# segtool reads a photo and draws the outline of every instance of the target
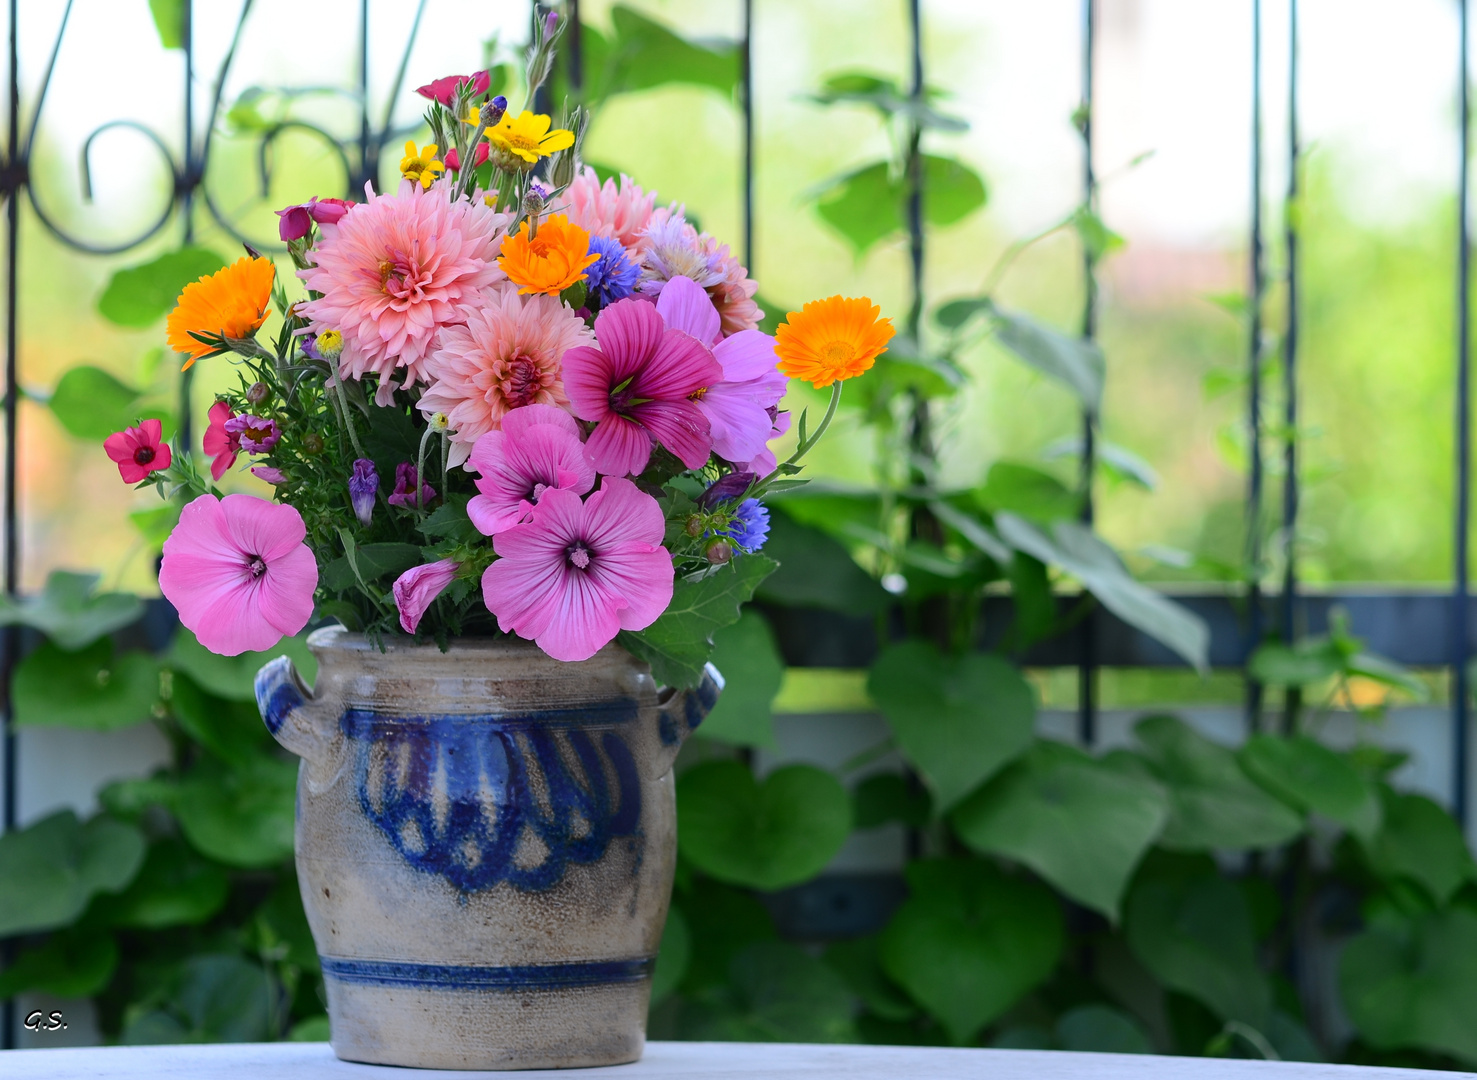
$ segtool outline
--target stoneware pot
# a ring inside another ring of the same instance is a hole
[[[682,741],[714,705],[722,682],[712,667],[697,689],[660,692],[645,664],[613,644],[579,664],[559,662],[517,639],[464,639],[447,650],[386,640],[382,651],[362,637],[335,627],[315,632],[307,643],[320,662],[316,686],[309,692],[286,656],[270,662],[256,677],[256,694],[264,721],[278,742],[302,759],[297,790],[295,846],[299,884],[324,973],[334,1052],[345,1060],[442,1069],[552,1068],[630,1063],[642,1055],[652,970],[666,916],[676,857],[676,815],[672,765]]]

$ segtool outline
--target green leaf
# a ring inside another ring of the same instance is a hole
[[[932,805],[928,792],[920,786],[915,787],[901,774],[889,772],[872,775],[858,783],[852,794],[854,827],[858,829],[869,829],[895,822],[915,828],[923,828],[932,817]]]
[[[835,943],[828,947],[824,955],[824,961],[844,977],[854,993],[861,998],[869,1011],[885,1019],[899,1021],[908,1020],[917,1014],[917,1008],[904,991],[888,977],[882,966],[879,950],[879,940],[875,935]]]
[[[200,858],[180,839],[166,838],[152,844],[136,878],[120,896],[108,904],[104,913],[110,925],[154,929],[185,925],[198,925],[206,921],[225,904],[229,888],[227,876],[219,867]]]
[[[1316,812],[1342,824],[1361,837],[1371,837],[1380,824],[1381,809],[1376,790],[1344,756],[1305,736],[1281,737],[1265,734],[1253,734],[1239,751],[1239,762],[1250,777],[1284,802],[1304,810]]]
[[[1265,1025],[1272,1003],[1272,985],[1257,964],[1251,915],[1243,892],[1233,882],[1220,875],[1211,859],[1165,859],[1146,867],[1129,893],[1125,906],[1125,936],[1132,954],[1164,986],[1196,999],[1224,1021],[1239,1021],[1260,1029]]]
[[[165,49],[178,49],[183,47],[184,39],[185,0],[149,0],[149,6],[161,44]]]
[[[185,286],[222,268],[226,264],[215,252],[199,247],[187,247],[162,255],[147,263],[123,269],[114,273],[97,304],[99,312],[110,321],[121,326],[139,328],[150,326],[172,309]]]
[[[1025,315],[991,308],[995,323],[994,340],[1025,363],[1070,389],[1086,409],[1094,416],[1100,413],[1105,375],[1105,362],[1100,348],[1093,342],[1067,335]],[[963,309],[950,309],[952,315]]]
[[[244,762],[268,747],[270,738],[255,703],[238,700],[227,700],[206,692],[192,679],[180,672],[173,680],[170,704],[174,717],[184,731],[225,762]]]
[[[1059,520],[1051,524],[1049,534],[1012,513],[1000,512],[995,517],[995,526],[1002,539],[1013,547],[1074,576],[1114,615],[1177,653],[1198,670],[1206,671],[1210,632],[1202,619],[1153,589],[1134,580],[1114,551],[1086,526],[1074,521]]]
[[[862,72],[847,72],[829,76],[813,99],[819,103],[829,105],[845,103],[870,106],[878,111],[884,120],[894,115],[902,115],[910,118],[923,128],[959,133],[969,130],[968,121],[941,113],[931,107],[929,103],[942,95],[937,89],[927,86],[921,101],[901,89],[895,80]]]
[[[144,857],[144,837],[134,826],[100,815],[82,824],[70,809],[51,815],[22,830],[0,835],[0,930],[0,938],[64,926],[76,920],[93,896],[102,892],[116,893],[126,887],[136,874]]]
[[[956,159],[924,154],[923,158],[924,176],[923,210],[926,224],[936,226],[947,226],[958,222],[986,204],[988,195],[984,181],[973,169]]]
[[[94,573],[76,573],[58,570],[50,573],[41,593],[30,595],[18,600],[0,596],[0,626],[25,625],[40,631],[63,649],[75,650],[136,621],[143,616],[144,606],[138,596],[122,593],[94,593],[100,576]]]
[[[20,953],[10,965],[0,972],[0,1002],[22,992],[37,991],[63,998],[80,998],[93,996],[107,986],[117,966],[119,950],[112,935],[98,929],[69,927],[51,934],[42,945]]]
[[[669,687],[689,687],[697,684],[714,647],[714,632],[738,622],[741,605],[751,599],[755,589],[776,567],[773,560],[761,555],[748,555],[737,559],[715,573],[696,582],[679,581],[674,588],[672,601],[665,612],[650,626],[639,632],[622,631],[617,639],[620,644],[639,658],[648,661],[658,682]]]
[[[683,1037],[708,1041],[845,1043],[857,1041],[852,1019],[854,1000],[842,976],[794,945],[777,942],[757,942],[746,947],[732,962],[727,986],[698,1004],[683,1027]]]
[[[16,670],[12,693],[18,726],[60,726],[102,731],[118,729],[150,719],[159,696],[159,669],[157,661],[146,653],[131,651],[116,655],[112,641],[104,638],[76,652],[68,652],[47,641],[25,658]]]
[[[851,804],[845,790],[832,774],[810,765],[790,765],[773,771],[760,785],[746,766],[736,761],[712,761],[688,769],[678,778],[679,848],[684,858],[721,881],[771,891],[804,881],[822,870],[841,848],[851,830]]]
[[[987,863],[972,860],[950,859],[910,863],[906,871],[910,895],[881,936],[880,953],[884,971],[942,1024],[956,1044],[968,1044],[983,1025],[995,1019],[1051,974],[1065,944],[1062,916],[1055,898],[1044,887],[1022,878],[1008,877]]]
[[[430,514],[418,527],[419,531],[429,539],[448,539],[461,543],[475,543],[485,539],[469,518],[467,508],[470,496],[453,494],[448,500]]]
[[[1081,497],[1052,475],[1028,465],[999,460],[990,467],[985,484],[976,493],[979,502],[992,512],[1010,512],[1039,524],[1049,524],[1056,520],[1077,518],[1081,508]]]
[[[725,678],[724,690],[699,730],[702,736],[737,746],[775,747],[771,707],[784,675],[784,664],[778,653],[773,634],[766,619],[752,608],[744,610],[737,622],[715,632],[712,661]]]
[[[868,679],[868,691],[888,720],[903,754],[923,775],[933,790],[940,813],[946,810],[1028,748],[1032,741],[1036,707],[1034,692],[1016,668],[997,655],[973,653],[946,657],[931,641],[911,640],[886,648],[873,663]]]
[[[217,1042],[231,1043],[262,1042],[278,1037],[274,1027],[277,986],[264,969],[238,955],[193,956],[184,962],[164,1007],[129,1016],[120,1041],[125,1045],[175,1044]]]
[[[187,840],[200,853],[231,866],[256,867],[276,865],[291,858],[293,850],[294,804],[298,763],[260,755],[243,766],[229,769],[209,759],[200,761],[179,784],[170,803]]]
[[[1024,757],[962,803],[951,818],[960,837],[978,852],[1003,856],[1025,864],[1071,898],[1117,922],[1121,899],[1132,873],[1168,819],[1168,800],[1162,787],[1154,781],[1106,766],[1071,746],[1042,740]]]
[[[662,24],[623,4],[613,7],[611,17],[614,32],[610,41],[586,27],[581,41],[586,47],[587,99],[594,100],[676,83],[710,88],[730,97],[738,83],[738,47],[730,41],[709,48],[686,40]]]
[[[1166,848],[1185,851],[1227,850],[1274,847],[1290,841],[1304,830],[1301,815],[1254,783],[1242,770],[1233,751],[1205,739],[1174,716],[1150,716],[1139,721],[1134,731],[1152,770],[1168,789],[1171,815],[1159,842]]]
[[[890,602],[889,596],[873,578],[855,562],[842,544],[818,528],[800,524],[789,516],[790,501],[786,500],[782,512],[771,514],[771,529],[764,551],[779,562],[779,567],[756,591],[761,600],[789,607],[815,607],[856,615],[871,615],[885,608]]]
[[[255,702],[254,679],[259,669],[276,656],[290,656],[301,677],[310,684],[316,679],[317,659],[306,646],[306,633],[284,639],[271,649],[258,652],[246,652],[230,658],[211,652],[200,644],[192,632],[182,626],[177,631],[165,656],[165,663],[175,671],[184,673],[201,688],[213,695],[233,701]]]
[[[1408,878],[1419,883],[1439,905],[1444,906],[1463,883],[1477,878],[1477,870],[1460,828],[1448,812],[1427,797],[1409,793],[1398,793],[1381,784],[1380,792],[1384,822],[1371,841],[1365,844],[1372,869],[1384,879]]]
[[[778,936],[770,912],[753,893],[726,885],[706,876],[697,876],[685,891],[682,901],[690,938],[691,952],[683,987],[683,993],[704,995],[729,982],[733,960],[746,948],[755,942],[777,940]]]
[[[691,938],[687,923],[680,909],[674,905],[669,908],[660,944],[657,962],[652,976],[651,1003],[655,1005],[675,991],[686,973],[691,953]]]
[[[1098,215],[1086,206],[1077,208],[1072,217],[1072,224],[1086,252],[1095,260],[1124,247],[1126,242],[1122,236],[1107,228]]]
[[[366,583],[375,582],[392,575],[396,576],[421,563],[423,559],[420,547],[413,544],[393,542],[355,544],[354,557],[360,575]],[[327,564],[322,571],[322,586],[329,591],[345,591],[355,587],[358,581],[348,556],[345,555]]]
[[[893,175],[889,162],[881,161],[858,167],[829,181],[817,192],[817,212],[824,221],[838,231],[851,245],[859,258],[881,240],[906,229],[905,205],[909,189],[904,175]],[[925,154],[923,160],[923,205],[926,224],[938,226],[952,225],[987,203],[984,181],[973,169],[954,159]]]
[[[1430,698],[1430,690],[1422,680],[1399,663],[1376,654],[1360,651],[1346,661],[1346,670],[1349,675],[1360,677],[1403,691],[1418,701],[1424,702]]]
[[[1344,671],[1345,659],[1331,642],[1324,639],[1290,646],[1275,642],[1264,643],[1255,650],[1248,663],[1248,675],[1256,681],[1273,686],[1305,686],[1322,682]]]
[[[940,305],[934,312],[934,318],[941,327],[947,330],[957,330],[979,314],[992,314],[995,310],[994,302],[989,296],[956,299]]]
[[[137,406],[141,395],[140,391],[123,383],[110,373],[94,366],[84,365],[68,369],[58,382],[47,405],[66,431],[75,438],[91,441],[100,441],[112,434],[137,423],[141,417]]]
[[[1343,1007],[1365,1041],[1381,1050],[1411,1048],[1455,1055],[1468,1064],[1477,1064],[1477,915],[1463,907],[1429,913],[1404,924],[1378,923],[1347,943],[1340,958],[1338,978]]]
[[[1094,459],[1099,469],[1115,480],[1130,482],[1146,490],[1155,490],[1159,483],[1159,475],[1145,459],[1124,447],[1099,438],[1095,440],[1093,448]],[[1069,436],[1054,442],[1043,450],[1042,457],[1049,461],[1066,456],[1081,457],[1084,442],[1080,436]]]
[[[1149,1054],[1155,1052],[1148,1037],[1137,1022],[1121,1010],[1098,1004],[1090,1004],[1076,1007],[1063,1014],[1058,1020],[1055,1029],[1056,1041],[1060,1049],[1075,1052]]]

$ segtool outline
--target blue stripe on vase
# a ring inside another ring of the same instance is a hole
[[[344,983],[360,985],[440,990],[481,990],[504,991],[554,990],[633,982],[648,978],[654,969],[655,957],[618,960],[557,963],[498,967],[463,965],[449,965],[320,956],[323,974]]]
[[[627,697],[586,704],[571,708],[531,711],[514,714],[443,714],[412,716],[387,715],[364,709],[347,709],[341,718],[340,727],[346,736],[360,740],[432,729],[442,730],[453,729],[459,732],[541,731],[555,729],[606,727],[633,722],[638,716],[639,702]]]

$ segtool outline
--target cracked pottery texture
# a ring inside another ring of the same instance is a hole
[[[296,860],[305,909],[323,965],[334,1051],[345,1060],[443,1069],[498,1069],[588,1066],[635,1061],[642,1053],[651,973],[667,911],[676,856],[676,816],[672,765],[682,741],[712,708],[722,683],[714,670],[691,692],[658,691],[647,666],[613,644],[581,663],[561,663],[519,639],[461,640],[448,650],[386,641],[384,653],[361,636],[330,627],[308,639],[320,665],[316,688],[308,692],[285,656],[263,667],[255,685],[263,719],[279,743],[303,759],[297,791]]]

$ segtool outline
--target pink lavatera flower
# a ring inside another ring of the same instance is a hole
[[[443,559],[435,562],[414,567],[406,571],[393,583],[392,591],[399,614],[401,628],[408,634],[414,634],[427,609],[454,579],[460,565],[452,559]]]
[[[220,498],[205,493],[184,507],[178,524],[164,544],[159,583],[164,596],[176,607],[182,623],[211,651],[226,656],[271,648],[283,637],[300,632],[311,618],[318,573],[315,557],[304,541],[307,530],[296,508],[239,493]]]
[[[777,456],[771,443],[788,432],[791,425],[791,414],[787,411],[771,410],[774,416],[773,425],[764,449],[754,458],[740,467],[745,471],[754,473],[762,477],[766,476],[777,467]]]
[[[657,301],[657,310],[669,328],[680,330],[711,346],[713,355],[723,368],[722,380],[701,390],[694,400],[709,421],[714,452],[729,462],[744,464],[763,454],[774,425],[770,410],[783,398],[789,381],[778,369],[773,337],[756,330],[742,330],[726,338],[722,336],[720,316],[706,290],[687,277],[677,276],[666,283]]]
[[[234,464],[241,450],[240,436],[227,430],[225,425],[237,417],[228,404],[218,400],[208,411],[209,424],[203,438],[202,448],[206,456],[211,458],[211,474],[217,483]]]
[[[674,569],[669,553],[662,547],[665,525],[659,503],[626,479],[607,476],[600,489],[583,502],[572,489],[556,488],[545,491],[532,511],[530,520],[499,533],[493,540],[498,559],[489,566],[482,579],[484,600],[503,630],[534,641],[550,656],[567,662],[588,659],[611,641],[621,629],[642,630],[656,620],[672,600]]]
[[[470,500],[467,509],[471,521],[483,534],[492,536],[528,519],[541,496],[550,489],[569,489],[582,496],[594,487],[595,469],[582,443],[578,424],[568,412],[553,406],[536,404],[514,409],[503,416],[501,429],[484,434],[473,447],[468,466],[480,474],[475,482],[479,493]]]
[[[563,357],[564,386],[576,417],[598,424],[585,445],[599,473],[616,476],[640,474],[649,461],[653,441],[661,444],[691,469],[703,466],[713,447],[708,418],[690,398],[723,379],[723,370],[704,343],[683,332],[667,328],[654,304],[628,298],[601,311],[594,324],[599,348],[583,346],[570,349]]]

